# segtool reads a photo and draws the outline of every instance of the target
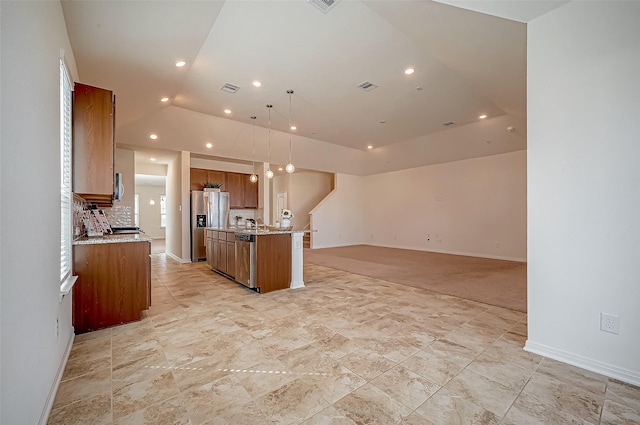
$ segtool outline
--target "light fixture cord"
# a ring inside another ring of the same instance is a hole
[[[270,156],[271,138],[271,117],[270,119],[272,105],[267,105],[268,111],[268,157],[269,171],[270,169]]]
[[[252,174],[255,173],[255,121],[256,117],[252,115],[251,120],[252,118]]]
[[[293,90],[288,90],[289,96],[289,164],[293,163],[292,162],[292,141],[291,126],[292,106],[292,98]]]

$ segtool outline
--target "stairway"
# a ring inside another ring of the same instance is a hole
[[[308,233],[304,233],[303,238],[303,248],[311,248],[311,233],[307,232]]]

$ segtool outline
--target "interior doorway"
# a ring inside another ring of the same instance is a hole
[[[280,216],[281,211],[286,208],[287,208],[287,192],[283,192],[285,193],[278,193],[276,196],[276,208],[274,212],[274,219],[272,222],[280,221],[281,217]]]
[[[134,214],[139,227],[144,231],[146,235],[153,238],[156,244],[152,244],[152,250],[164,252],[164,244],[166,236],[167,217],[166,202],[166,176],[155,175],[135,174],[135,181],[136,201]]]

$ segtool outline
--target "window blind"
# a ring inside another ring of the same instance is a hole
[[[60,169],[61,187],[61,271],[60,279],[62,284],[70,276],[71,272],[72,238],[72,210],[73,206],[72,199],[72,136],[71,132],[72,112],[72,84],[64,61],[61,57],[60,62],[60,155],[61,165]]]

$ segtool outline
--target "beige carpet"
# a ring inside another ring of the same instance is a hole
[[[454,296],[523,312],[527,311],[526,263],[401,249],[379,247],[364,245],[320,249],[304,249],[304,261],[365,276]]]

